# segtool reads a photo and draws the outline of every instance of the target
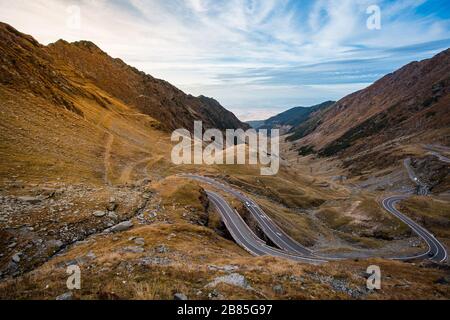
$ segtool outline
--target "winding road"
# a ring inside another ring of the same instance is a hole
[[[413,257],[401,258],[401,260],[422,259],[428,258],[429,259],[436,262],[442,262],[446,261],[448,255],[446,250],[444,246],[436,239],[434,235],[405,215],[396,209],[396,205],[401,201],[409,197],[407,196],[393,196],[383,200],[382,204],[385,210],[386,210],[395,216],[406,224],[421,238],[425,241],[429,248],[427,252],[423,254]]]
[[[293,239],[282,230],[256,203],[241,192],[225,184],[208,177],[191,174],[181,175],[181,176],[208,184],[235,197],[244,203],[246,207],[256,221],[263,232],[279,249],[269,246],[255,234],[236,211],[232,209],[228,202],[218,194],[207,190],[207,194],[221,216],[226,226],[234,240],[242,247],[250,253],[256,256],[268,255],[286,258],[297,261],[318,264],[333,260],[341,260],[341,258],[327,257],[322,257],[317,255],[312,251],[306,248]],[[427,252],[413,257],[406,257],[390,258],[394,260],[402,260],[429,259],[436,262],[445,262],[448,256],[446,249],[432,234],[396,209],[396,205],[408,196],[392,196],[383,200],[382,204],[385,209],[409,226],[419,237],[425,241],[429,248]]]
[[[429,151],[429,154],[434,156],[438,158],[441,161],[446,163],[450,163],[450,158],[446,157],[439,153],[440,152],[450,152],[450,148],[442,146],[434,145],[424,145],[424,148]]]
[[[427,184],[423,183],[416,175],[412,167],[411,166],[411,160],[412,159],[408,158],[404,160],[404,165],[406,169],[411,180],[416,184],[418,189],[417,190],[418,195],[428,196],[429,192],[430,189]]]
[[[255,256],[262,256],[267,255],[279,257],[307,263],[318,264],[327,262],[327,260],[318,258],[304,256],[296,254],[292,254],[285,251],[274,248],[268,245],[256,235],[244,221],[240,215],[219,195],[211,191],[207,191],[208,196],[217,209],[223,220],[228,230],[235,241],[248,252]]]

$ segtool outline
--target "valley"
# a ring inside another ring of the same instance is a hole
[[[113,59],[91,42],[57,42],[46,47],[3,22],[0,26],[1,45],[0,92],[0,299],[171,299],[182,296],[193,299],[449,299],[447,249],[450,245],[448,226],[450,219],[449,137],[449,50],[422,64],[415,63],[367,89],[335,103],[330,102],[300,115],[294,123],[273,122],[267,128],[286,127],[281,146],[281,168],[276,176],[260,176],[260,165],[174,165],[171,160],[171,131],[180,128],[193,129],[194,120],[202,120],[206,128],[235,129],[249,127],[211,98],[190,96],[166,82],[145,74],[117,59]],[[382,289],[375,291],[366,289],[366,268],[374,264],[380,266],[384,275]],[[82,268],[82,290],[68,291],[66,268],[75,264]],[[409,88],[402,98],[392,98],[402,85]],[[409,87],[416,77],[422,80]]]

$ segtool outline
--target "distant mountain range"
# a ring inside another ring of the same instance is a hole
[[[336,102],[332,101],[328,101],[323,103],[309,107],[303,107],[301,106],[292,108],[284,112],[277,115],[266,120],[258,121],[254,121],[246,122],[255,129],[280,129],[282,133],[294,133],[296,128],[309,119],[311,115],[318,111],[328,108]]]
[[[300,155],[316,154],[327,157],[340,156],[344,159],[353,159],[346,165],[351,165],[357,162],[360,168],[366,167],[379,156],[378,167],[384,167],[397,160],[393,147],[400,142],[413,141],[423,143],[439,141],[443,145],[450,145],[450,48],[429,59],[411,63],[379,80],[367,88],[349,95],[337,102],[330,101],[309,108],[299,107],[291,109],[264,121],[250,122],[249,124],[260,129],[280,128],[283,134],[288,134],[287,140],[292,142]],[[377,155],[369,156],[373,148],[377,148]]]

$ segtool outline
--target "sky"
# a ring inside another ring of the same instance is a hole
[[[16,0],[0,0],[0,21],[8,23],[20,31],[31,35],[44,45],[62,39],[69,41],[90,40],[112,56],[117,57],[151,75],[168,81],[187,93],[213,97],[243,120],[261,120],[296,106],[309,106],[329,100],[338,100],[348,94],[366,87],[383,76],[412,61],[424,59],[450,47],[450,1],[445,0],[265,0]]]

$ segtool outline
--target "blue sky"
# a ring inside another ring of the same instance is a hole
[[[384,75],[411,61],[428,58],[450,46],[450,0],[400,0],[396,1],[354,0],[114,0],[82,0],[78,1],[60,0],[1,0],[0,20],[11,24],[21,31],[31,34],[44,44],[63,38],[69,41],[84,39],[93,41],[112,56],[121,58],[130,64],[154,76],[168,81],[188,93],[213,97],[244,120],[263,119],[294,106],[302,105],[306,106],[332,99],[336,100],[356,90],[366,87]],[[377,4],[381,10],[381,30],[369,30],[366,23],[369,16],[366,8]],[[69,24],[74,14],[73,5],[80,9],[80,25]]]

